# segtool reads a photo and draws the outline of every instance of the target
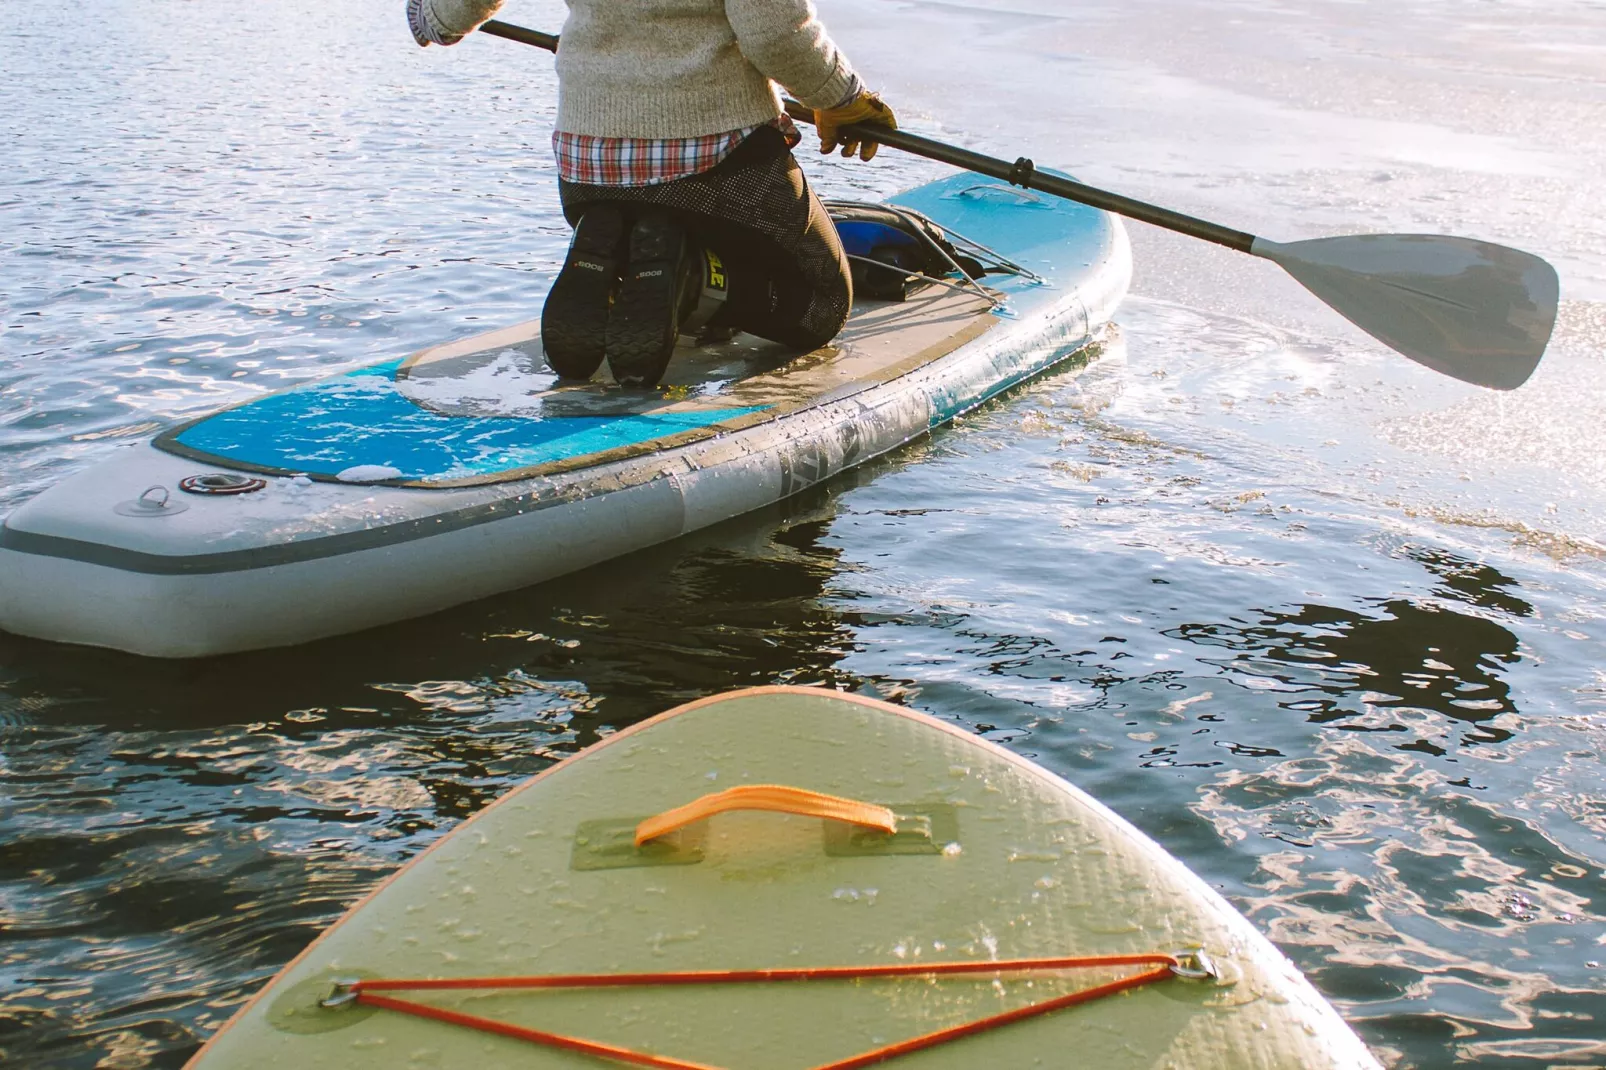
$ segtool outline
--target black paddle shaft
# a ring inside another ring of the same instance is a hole
[[[899,130],[864,125],[844,127],[843,132],[914,154],[1008,182],[1012,184],[1078,202],[1249,254],[1255,239],[1253,235],[1077,182],[1072,179],[1038,171],[1031,160],[1023,157],[1012,163]],[[493,19],[480,25],[480,32],[556,52],[560,38]],[[795,101],[786,100],[786,110],[793,119],[813,124],[814,111]]]
[[[479,32],[556,52],[558,47],[559,36],[528,29],[498,20],[489,20],[480,25]]]
[[[1031,160],[1022,156],[1013,163],[903,131],[868,125],[845,126],[842,130],[859,137],[1026,188],[1043,192],[1249,253],[1256,236],[1090,186],[1070,178],[1038,171]],[[795,119],[813,124],[813,111],[795,101],[786,100],[787,112]]]

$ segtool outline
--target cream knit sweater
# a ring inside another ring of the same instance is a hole
[[[777,83],[810,108],[830,108],[842,104],[861,84],[816,17],[811,0],[565,0],[571,12],[563,27],[556,65],[559,76],[558,131],[592,136],[670,139],[721,133],[764,124],[781,114]],[[498,11],[504,0],[408,0],[406,15],[418,44],[454,44]]]
[[[852,68],[825,32],[809,0],[566,0],[571,13],[563,26],[556,63],[559,77],[558,131],[607,137],[682,138],[723,132],[766,123],[781,114],[776,82],[809,107],[836,107],[858,83]]]

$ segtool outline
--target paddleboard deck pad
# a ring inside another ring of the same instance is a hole
[[[874,303],[860,309],[833,344],[800,357],[787,348],[745,335],[724,344],[679,347],[665,382],[654,391],[624,390],[605,379],[578,384],[562,382],[545,366],[536,321],[454,346],[449,346],[268,396],[177,427],[155,439],[157,448],[204,463],[252,473],[411,487],[471,486],[559,474],[669,450],[708,438],[775,421],[827,398],[857,393],[914,369],[980,335],[995,323],[989,300],[975,293],[933,287],[902,303]]]
[[[170,657],[197,656],[296,643],[419,615],[563,574],[763,506],[898,446],[1089,346],[1108,321],[1130,281],[1130,253],[1119,221],[1096,210],[961,174],[902,194],[889,205],[945,230],[965,261],[994,269],[975,281],[959,270],[898,300],[858,299],[846,328],[830,346],[802,356],[744,334],[724,344],[679,347],[663,384],[652,392],[620,389],[603,374],[585,383],[562,382],[545,367],[536,320],[254,398],[180,425],[69,478],[12,512],[0,529],[0,627],[17,633]]]
[[[193,1070],[437,1066],[586,1068],[629,1057],[646,1066],[784,1070],[869,1064],[926,1069],[1081,1065],[1108,1070],[1378,1067],[1366,1048],[1294,967],[1221,897],[1141,833],[1070,784],[960,728],[876,700],[813,688],[763,687],[694,702],[615,735],[528,781],[436,843],[335,924],[264,988],[192,1061]]]

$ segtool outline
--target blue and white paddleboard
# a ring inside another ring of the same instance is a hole
[[[605,379],[560,385],[542,358],[538,321],[525,323],[259,397],[169,430],[63,481],[12,513],[0,529],[0,627],[14,633],[167,657],[192,657],[299,643],[420,615],[558,576],[766,505],[906,442],[1094,343],[1127,289],[1132,264],[1124,230],[1113,216],[964,173],[904,193],[892,201],[948,229],[961,251],[1010,270],[923,286],[902,302],[858,300],[846,329],[829,347],[798,357],[748,335],[720,345],[680,348],[657,391],[624,391]]]

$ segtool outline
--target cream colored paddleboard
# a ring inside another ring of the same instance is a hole
[[[871,699],[814,688],[762,687],[696,701],[616,734],[529,781],[439,841],[341,919],[274,979],[190,1064],[203,1070],[362,1068],[580,1068],[612,1065],[601,1058],[356,1003],[323,1007],[338,981],[925,964],[1203,950],[1215,974],[1198,980],[1174,976],[890,1059],[885,1065],[913,1070],[1078,1066],[1092,1068],[1376,1068],[1365,1046],[1277,949],[1177,860],[1086,794],[1016,755],[936,719]],[[680,986],[400,992],[387,994],[495,1021],[725,1070],[805,1070],[1134,974],[1126,968]],[[897,818],[895,835],[824,817],[746,810],[717,813],[637,848],[633,836],[643,820],[732,787],[782,785],[888,807]]]

